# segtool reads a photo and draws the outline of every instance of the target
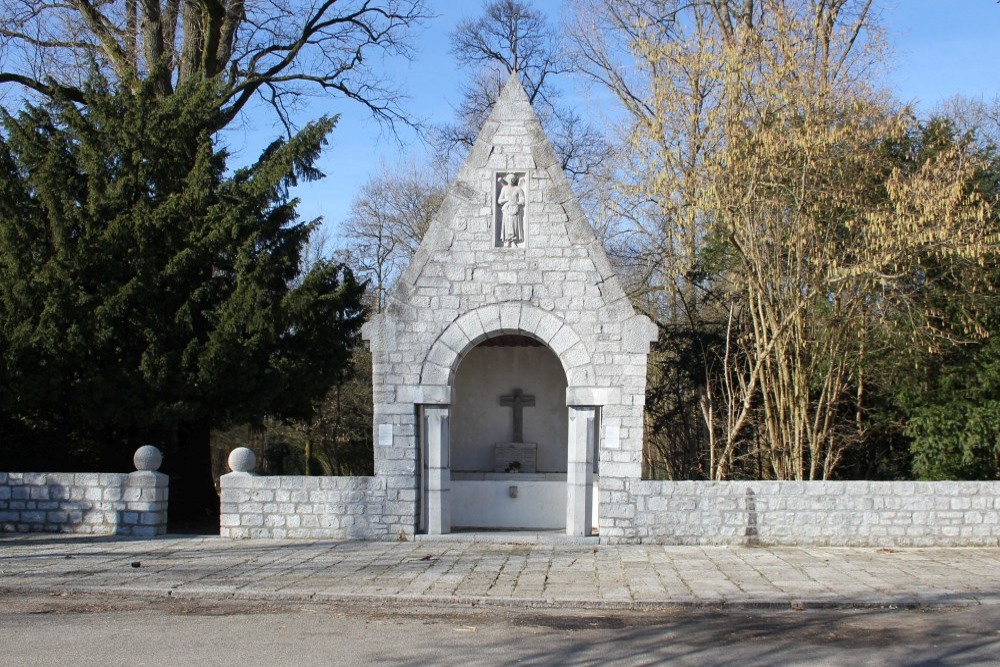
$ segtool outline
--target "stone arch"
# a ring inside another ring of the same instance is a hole
[[[527,303],[518,302],[484,306],[466,313],[452,322],[432,345],[421,366],[420,384],[424,386],[450,386],[460,362],[471,349],[490,337],[508,334],[528,335],[545,344],[558,358],[563,368],[569,388],[592,386],[596,377],[590,353],[583,341],[570,324],[554,315]]]

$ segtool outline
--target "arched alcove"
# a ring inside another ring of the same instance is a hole
[[[567,468],[567,436],[566,377],[559,359],[547,346],[529,336],[508,334],[489,338],[474,347],[463,357],[455,374],[452,392],[451,435],[451,468],[454,475],[467,472],[491,473],[504,472],[505,465],[497,466],[496,446],[521,441],[535,446],[537,453],[531,465],[517,461],[523,473],[565,473]],[[522,434],[514,434],[515,417],[521,420]]]
[[[596,374],[592,364],[590,351],[573,327],[557,316],[524,302],[484,306],[466,313],[449,324],[426,353],[420,371],[420,386],[425,387],[447,387],[453,384],[455,372],[467,352],[486,340],[505,334],[526,335],[546,345],[559,360],[570,388],[587,388],[593,385]]]

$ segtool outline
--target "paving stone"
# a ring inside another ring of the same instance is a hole
[[[102,592],[130,595],[168,595],[216,599],[345,601],[350,600],[392,600],[394,604],[481,604],[631,609],[711,604],[758,606],[790,605],[937,606],[1000,603],[1000,552],[989,548],[928,548],[889,550],[833,548],[783,548],[665,547],[654,545],[520,544],[421,540],[417,542],[351,542],[328,540],[255,540],[250,543],[214,537],[163,537],[140,541],[98,537],[74,537],[35,534],[0,536],[0,590],[11,592]]]

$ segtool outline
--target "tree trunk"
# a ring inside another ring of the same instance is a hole
[[[313,455],[312,436],[307,430],[304,441],[304,474],[307,476],[313,476],[312,461]]]

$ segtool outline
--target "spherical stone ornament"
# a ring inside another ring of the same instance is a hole
[[[253,451],[246,447],[238,447],[232,451],[228,458],[228,465],[233,472],[252,472],[256,465],[256,457]]]
[[[133,460],[135,467],[138,471],[155,471],[159,469],[162,463],[162,454],[159,449],[151,445],[146,445],[137,449],[134,455]]]

